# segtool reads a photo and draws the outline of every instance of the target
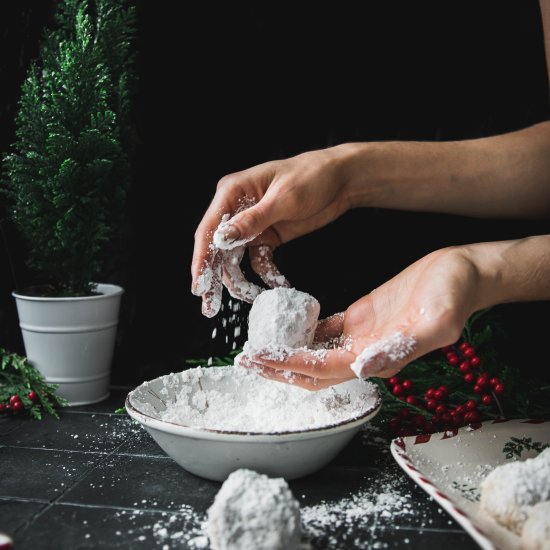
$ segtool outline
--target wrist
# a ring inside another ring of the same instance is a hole
[[[475,268],[478,278],[477,292],[474,301],[477,310],[492,306],[501,303],[550,299],[550,235],[544,235],[515,240],[474,244],[461,247],[461,253],[465,255]]]
[[[388,182],[383,181],[384,175],[387,171],[381,170],[384,161],[381,162],[383,144],[371,142],[363,143],[347,143],[334,147],[340,176],[343,183],[342,193],[345,201],[350,208],[365,207],[375,207],[383,204],[382,194],[389,191]]]

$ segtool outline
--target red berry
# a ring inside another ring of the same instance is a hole
[[[434,399],[429,399],[427,402],[426,407],[430,410],[435,410],[438,405],[437,401]]]
[[[401,420],[399,417],[395,417],[390,420],[389,419],[388,425],[391,430],[395,431],[400,428],[401,424]]]
[[[425,422],[424,416],[420,414],[417,414],[412,417],[412,423],[418,428],[422,428]]]
[[[468,400],[465,404],[465,408],[469,411],[472,411],[476,409],[477,408],[477,404],[476,401],[472,400]]]
[[[13,401],[15,402],[11,404],[12,410],[16,413],[21,411],[22,409],[23,411],[24,406],[21,400],[17,401]]]
[[[448,363],[452,366],[455,366],[459,364],[460,362],[460,360],[457,354],[455,353],[449,353],[446,358],[447,358]]]
[[[443,385],[442,385],[437,389],[442,392],[447,396],[449,392],[447,386]]]
[[[488,382],[490,378],[490,373],[486,371],[484,371],[480,373],[480,377],[485,378]]]
[[[454,414],[456,415],[452,415],[452,422],[455,427],[457,427],[462,426],[464,422],[464,418],[463,415],[459,414]]]
[[[470,359],[471,366],[474,367],[474,368],[479,366],[481,362],[481,359],[477,356],[472,356]]]
[[[426,396],[427,399],[431,399],[433,398],[435,393],[435,389],[433,388],[429,388],[426,392],[425,396]]]
[[[472,423],[476,422],[480,420],[480,415],[476,411],[472,411],[465,414],[464,419],[467,423]]]
[[[441,351],[446,355],[452,352],[452,346],[443,346],[445,347],[441,348]]]
[[[9,404],[13,407],[14,404],[18,402],[21,402],[21,398],[17,395],[12,395],[9,400]]]
[[[473,383],[475,380],[476,379],[474,374],[472,373],[467,373],[464,377],[465,382],[469,383]]]
[[[467,342],[465,341],[461,343],[459,347],[463,352],[466,349],[470,348],[472,346]]]
[[[404,380],[402,383],[403,388],[406,390],[411,390],[413,386],[412,382],[409,380]]]
[[[446,393],[443,391],[439,389],[437,390],[436,390],[434,394],[434,398],[439,401],[443,400],[446,396]]]
[[[459,371],[463,374],[465,374],[469,372],[470,370],[470,362],[467,360],[466,360],[459,365]]]
[[[494,377],[490,379],[490,384],[493,388],[494,387],[502,382],[496,377]]]
[[[476,385],[482,387],[482,388],[488,385],[488,379],[484,377],[480,376],[477,380]]]
[[[484,388],[483,387],[476,384],[473,388],[474,393],[480,394],[484,392]]]
[[[435,428],[433,423],[429,421],[426,421],[423,425],[423,431],[427,433],[431,433],[434,431],[434,427]]]
[[[455,408],[455,409],[456,414],[464,414],[466,410],[466,409],[465,405],[460,405]]]
[[[505,392],[505,388],[504,384],[500,383],[501,384],[497,384],[493,389],[494,393],[498,395],[499,395]]]
[[[393,387],[392,392],[394,395],[399,396],[403,394],[404,390],[401,384],[395,384]]]
[[[34,401],[38,398],[38,394],[34,391],[30,391],[28,394],[28,399],[32,401]]]
[[[398,377],[391,377],[389,380],[389,384],[393,386],[394,386],[399,383],[399,381]]]
[[[413,396],[407,396],[405,400],[408,404],[413,405],[417,405],[418,403],[417,399]]]
[[[436,408],[436,414],[441,415],[447,411],[447,409],[445,405],[439,404]]]
[[[451,423],[452,419],[451,415],[447,412],[445,412],[445,413],[441,415],[441,420],[445,423],[443,424],[447,424]]]
[[[398,411],[398,416],[401,418],[406,418],[410,417],[411,413],[410,409],[406,408],[403,408]]]
[[[7,408],[6,404],[2,403],[0,403],[0,413],[1,413],[5,412]]]
[[[469,347],[464,350],[463,351],[464,356],[468,358],[474,357],[476,353],[474,348],[473,347]]]
[[[490,405],[491,401],[492,403],[492,398],[489,394],[485,394],[481,397],[481,401],[483,405]]]

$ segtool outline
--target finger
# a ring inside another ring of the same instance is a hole
[[[269,350],[252,355],[249,359],[262,365],[281,370],[287,370],[306,375],[314,378],[331,379],[350,379],[356,376],[349,366],[356,357],[352,352],[342,349],[332,350],[292,351],[285,354],[284,360],[280,360],[280,353],[277,353],[277,358],[270,355]]]
[[[215,240],[216,246],[222,249],[231,249],[251,241],[272,225],[283,218],[284,211],[280,201],[264,196],[258,203],[236,214],[230,219],[217,231]]]
[[[264,244],[256,246],[249,246],[249,255],[252,268],[261,278],[266,285],[271,288],[282,287],[290,287],[290,284],[284,275],[282,275],[273,261],[273,251],[271,247]]]
[[[264,378],[300,387],[312,391],[317,391],[346,381],[348,379],[318,379],[305,375],[288,371],[279,370],[257,364],[244,357],[241,359],[239,364],[244,367],[254,369],[255,372]]]
[[[340,312],[319,321],[315,333],[314,341],[319,343],[327,341],[342,335],[344,324],[344,313]]]
[[[219,251],[215,255],[212,261],[211,272],[211,277],[209,289],[202,296],[202,314],[210,318],[215,316],[218,312],[221,306],[223,289],[222,280],[222,255]]]
[[[444,312],[436,316],[426,316],[421,320],[416,322],[403,332],[414,339],[414,348],[411,353],[403,357],[390,358],[381,364],[380,373],[374,376],[384,377],[384,378],[393,376],[402,369],[409,363],[419,358],[428,353],[457,340],[461,332],[463,327],[457,320],[454,312]]]
[[[229,212],[234,208],[238,197],[230,197],[225,193],[217,193],[213,199],[198,227],[195,233],[195,240],[191,270],[192,276],[192,293],[196,295],[202,295],[209,290],[212,279],[211,274],[212,265],[217,249],[212,242],[214,233],[221,221],[223,214]]]
[[[241,246],[232,250],[220,252],[223,256],[223,281],[229,292],[232,297],[251,303],[263,289],[247,280],[241,270],[240,265],[245,250],[245,246]]]

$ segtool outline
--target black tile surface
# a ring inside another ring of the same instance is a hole
[[[65,502],[126,507],[140,506],[149,508],[154,507],[167,510],[174,509],[182,504],[188,504],[200,511],[206,511],[220,487],[218,483],[202,479],[188,473],[170,459],[114,455],[104,462],[83,480],[64,495],[61,501]]]
[[[29,418],[19,424],[17,428],[5,435],[0,437],[0,444],[4,445],[22,447],[90,452],[109,453],[126,441],[128,437],[142,428],[125,414],[112,415],[92,414],[74,414],[61,411],[59,420],[49,416],[38,422]]]
[[[167,457],[166,453],[165,453],[148,433],[145,429],[140,426],[131,437],[123,443],[117,451],[117,454],[141,455],[150,456]]]
[[[44,548],[162,548],[207,548],[200,524],[221,484],[193,476],[183,470],[162,451],[144,429],[124,414],[115,414],[114,410],[123,404],[129,388],[115,388],[105,403],[63,410],[59,421],[49,417],[40,422],[14,417],[0,418],[0,530],[14,536],[17,550]],[[401,471],[389,453],[389,439],[379,431],[370,428],[359,434],[331,464],[316,474],[290,482],[291,488],[303,507],[316,506],[322,502],[339,501],[363,493],[371,500],[388,490],[394,495],[403,495],[407,513],[393,514],[378,513],[361,515],[353,520],[352,526],[331,527],[309,532],[312,549],[381,548],[442,548],[447,550],[476,548],[474,542],[450,517]]]
[[[9,497],[51,500],[57,498],[73,485],[76,481],[86,474],[96,465],[103,455],[11,447],[1,447],[0,452],[0,497]]]
[[[0,531],[12,536],[18,528],[22,526],[40,511],[44,509],[48,505],[47,501],[40,502],[26,501],[21,501],[10,499],[4,499],[0,498]]]

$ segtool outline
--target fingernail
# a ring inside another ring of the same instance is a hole
[[[228,225],[224,233],[224,239],[227,244],[231,243],[239,239],[240,237],[240,232],[236,226],[232,225]]]

